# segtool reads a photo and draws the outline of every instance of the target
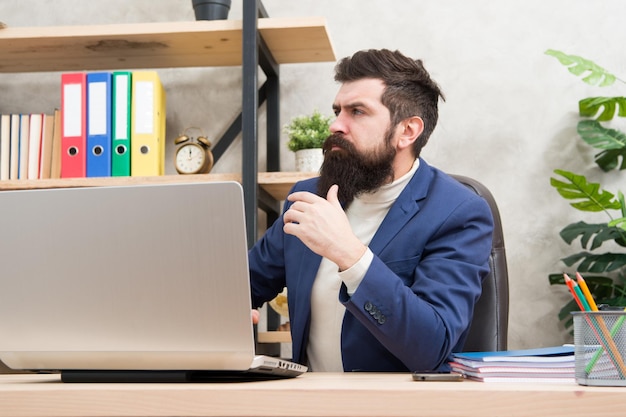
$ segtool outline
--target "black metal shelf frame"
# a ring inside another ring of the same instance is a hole
[[[270,225],[279,215],[279,203],[258,187],[257,175],[258,169],[258,133],[259,108],[262,104],[266,105],[266,168],[268,172],[280,171],[280,154],[279,67],[258,31],[258,18],[268,18],[267,11],[260,0],[243,0],[242,65],[243,76],[242,83],[242,112],[231,124],[212,150],[215,160],[219,159],[232,143],[239,133],[242,133],[242,185],[244,192],[245,214],[248,245],[252,246],[257,240],[258,221],[258,207],[267,212],[267,221]],[[267,77],[263,85],[259,88],[258,73],[259,66]]]

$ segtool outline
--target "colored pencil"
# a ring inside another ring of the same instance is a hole
[[[565,273],[563,274],[565,282],[569,290],[578,306],[581,311],[584,311],[584,308],[581,302],[578,297],[574,288],[574,281]]]
[[[576,271],[576,276],[577,282],[583,293],[592,311],[598,311],[598,309],[594,299],[590,292],[590,291],[584,279],[580,273]]]

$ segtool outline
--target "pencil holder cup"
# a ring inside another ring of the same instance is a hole
[[[626,311],[613,311],[573,312],[575,355],[575,372],[576,382],[581,385],[600,386],[626,386],[626,322]]]

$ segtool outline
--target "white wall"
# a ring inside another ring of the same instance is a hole
[[[325,15],[338,59],[360,49],[381,48],[398,49],[414,58],[421,58],[448,98],[440,107],[440,123],[423,155],[430,163],[450,172],[472,176],[487,184],[498,201],[504,224],[511,285],[510,348],[550,345],[570,341],[555,317],[558,310],[569,297],[563,287],[551,288],[546,276],[563,268],[558,259],[573,251],[558,238],[559,229],[581,217],[548,185],[553,168],[569,169],[597,179],[601,177],[593,163],[593,151],[587,149],[575,135],[577,100],[592,95],[620,95],[619,88],[610,92],[591,88],[567,73],[556,60],[543,54],[550,48],[584,56],[626,78],[626,59],[623,52],[626,27],[623,23],[626,7],[624,0],[528,0],[524,1],[452,0],[425,1],[321,0],[315,1],[267,0],[263,1],[271,17]],[[194,20],[190,0],[111,0],[103,1],[61,0],[3,0],[0,4],[0,20],[11,26],[38,26],[182,20]],[[210,137],[218,137],[239,110],[241,71],[228,69],[181,69],[160,71],[168,94],[168,137],[171,142],[186,126],[201,126]],[[337,86],[332,79],[334,63],[287,65],[281,67],[281,119],[284,124],[292,117],[318,108],[329,114]],[[58,74],[0,75],[0,113],[49,111],[59,105]],[[216,166],[214,172],[240,170],[239,146],[234,146]],[[281,156],[283,170],[294,170],[292,156],[285,148]],[[229,18],[241,18],[241,1],[235,1]],[[171,162],[173,146],[169,145],[167,159],[168,173],[174,173]],[[614,191],[618,185],[618,176],[612,173]]]

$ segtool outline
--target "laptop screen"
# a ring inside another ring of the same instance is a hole
[[[247,369],[255,352],[251,320],[246,238],[242,188],[237,182],[208,182],[204,183],[136,185],[117,187],[76,188],[1,192],[0,241],[0,275],[3,289],[0,293],[0,357],[10,367],[21,369]]]

